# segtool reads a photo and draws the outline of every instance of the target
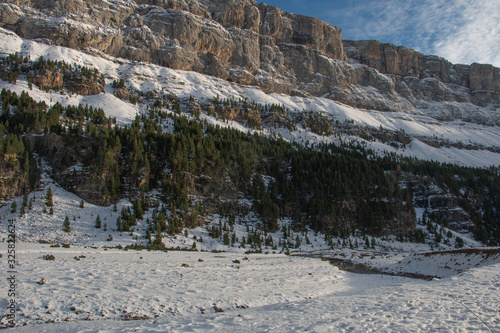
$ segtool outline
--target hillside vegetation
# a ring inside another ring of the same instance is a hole
[[[132,217],[120,224],[120,229],[128,231],[149,207],[147,193],[156,189],[162,194],[161,218],[151,224],[153,234],[160,224],[162,231],[178,232],[184,227],[195,227],[202,224],[206,215],[219,214],[240,215],[252,211],[260,217],[262,230],[271,232],[280,229],[279,219],[290,218],[296,231],[308,227],[335,237],[347,237],[357,230],[370,235],[396,235],[415,241],[422,241],[422,236],[416,228],[415,195],[430,184],[437,184],[448,192],[472,220],[474,236],[486,244],[495,245],[500,241],[499,212],[494,208],[500,206],[500,182],[497,170],[468,168],[416,160],[393,155],[380,156],[373,151],[356,143],[300,145],[260,134],[215,126],[199,118],[201,113],[214,114],[223,118],[230,115],[247,126],[259,128],[261,119],[268,119],[274,115],[288,115],[286,108],[275,105],[262,105],[240,100],[213,99],[207,104],[196,103],[196,99],[183,100],[171,93],[148,98],[146,111],[127,126],[116,125],[116,120],[105,116],[104,110],[82,105],[62,107],[58,102],[50,107],[44,102],[36,102],[25,91],[19,95],[4,89],[1,94],[2,110],[0,127],[4,134],[1,141],[6,175],[2,188],[5,198],[29,192],[36,184],[39,174],[35,157],[44,159],[51,166],[54,178],[66,189],[93,203],[109,205],[125,197],[136,202]],[[32,67],[40,66],[70,68],[67,64],[44,63],[43,59],[32,62],[25,59],[21,62]],[[423,217],[445,225],[447,221],[438,213],[426,212]],[[85,69],[97,81],[103,76],[95,69]],[[290,119],[285,123],[269,121],[267,125],[292,126]],[[117,90],[124,85],[114,82]],[[9,61],[16,63],[14,55]]]

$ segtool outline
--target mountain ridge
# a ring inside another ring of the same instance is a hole
[[[233,0],[107,1],[102,0],[86,3],[76,0],[58,2],[42,0],[38,1],[9,0],[0,2],[0,25],[27,39],[45,39],[50,43],[82,50],[96,49],[107,54],[132,60],[150,62],[176,69],[194,71],[215,76],[231,82],[260,87],[264,92],[303,96],[322,96],[354,107],[372,110],[413,113],[417,109],[432,109],[435,102],[445,102],[440,120],[460,119],[473,122],[500,124],[500,117],[496,111],[500,104],[500,69],[487,64],[455,65],[438,56],[427,56],[411,49],[372,41],[352,41],[342,40],[341,30],[316,18],[284,12],[279,8],[250,0],[240,1]],[[484,107],[493,111],[487,117],[470,117],[470,113],[481,114]]]

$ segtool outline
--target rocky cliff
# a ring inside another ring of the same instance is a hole
[[[464,87],[470,95],[463,100],[452,98],[459,102],[472,102],[478,105],[488,105],[492,104],[498,107],[499,103],[500,83],[500,69],[491,65],[475,63],[471,65],[452,64],[445,59],[437,56],[428,56],[403,46],[398,47],[392,44],[383,44],[377,41],[370,40],[366,41],[346,41],[343,44],[347,55],[351,60],[374,68],[381,73],[393,75],[396,77],[396,91],[404,96],[406,88],[413,82],[421,83],[422,79],[434,83],[429,86],[437,88],[433,100],[450,99],[451,96],[446,96],[446,88],[459,92],[459,87]],[[423,92],[413,88],[411,93],[417,93],[416,97]]]
[[[86,51],[97,50],[113,56],[165,65],[172,68],[199,72],[216,76],[236,83],[259,86],[266,92],[322,96],[356,107],[384,111],[412,112],[416,109],[434,114],[439,121],[459,119],[486,124],[500,124],[500,115],[495,111],[500,105],[500,70],[490,65],[454,65],[436,56],[426,56],[408,48],[371,41],[343,41],[340,29],[314,18],[284,12],[277,7],[258,4],[252,0],[97,0],[87,1],[75,0],[5,0],[0,2],[0,26],[12,30],[23,38],[43,39],[50,43]]]

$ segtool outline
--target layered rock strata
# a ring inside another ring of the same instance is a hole
[[[0,26],[11,30],[24,38],[45,40],[50,43],[82,50],[96,49],[112,56],[155,63],[177,69],[193,71],[216,76],[240,84],[260,86],[265,92],[320,96],[324,96],[355,107],[383,111],[412,112],[416,110],[427,112],[440,120],[462,120],[487,124],[500,124],[500,70],[490,65],[454,65],[436,56],[426,56],[411,49],[372,41],[342,41],[341,29],[314,18],[284,12],[277,7],[258,4],[252,0],[68,0],[5,0],[0,2]]]

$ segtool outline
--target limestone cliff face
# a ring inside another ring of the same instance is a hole
[[[500,86],[500,69],[491,65],[475,63],[471,65],[452,64],[443,58],[435,56],[428,56],[403,46],[396,47],[392,44],[383,44],[377,41],[370,40],[366,41],[348,41],[343,41],[346,54],[349,59],[376,69],[381,73],[394,75],[398,77],[399,86],[397,92],[403,95],[411,93],[418,99],[422,99],[421,95],[424,91],[411,86],[414,80],[406,79],[413,77],[421,81],[432,82],[430,88],[433,88],[434,94],[430,100],[440,101],[447,100],[461,102],[469,102],[483,106],[490,105],[499,106]],[[443,91],[453,89],[457,96]],[[460,87],[465,87],[469,91],[460,91]]]
[[[414,50],[401,46],[397,47],[392,44],[383,44],[377,41],[370,40],[366,41],[352,41],[344,40],[343,42],[347,56],[351,59],[376,69],[381,73],[392,74],[405,77],[412,76],[421,79],[432,78],[436,78],[445,83],[450,83],[463,86],[473,91],[479,90],[483,90],[495,92],[500,92],[500,69],[491,65],[481,64],[464,65],[460,64],[454,65],[443,58],[435,56],[427,56]]]
[[[258,4],[252,0],[90,0],[2,0],[0,4],[0,26],[12,30],[22,37],[44,39],[50,43],[82,50],[96,49],[110,55],[134,60],[151,62],[177,69],[195,71],[219,77],[236,83],[260,86],[264,91],[292,94],[324,96],[356,107],[384,111],[411,112],[416,109],[427,110],[441,120],[460,119],[484,123],[500,124],[500,116],[484,116],[481,107],[497,110],[500,106],[500,70],[490,65],[454,65],[436,56],[426,56],[411,49],[372,41],[343,41],[340,29],[314,18],[284,12],[277,7]]]

